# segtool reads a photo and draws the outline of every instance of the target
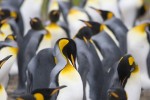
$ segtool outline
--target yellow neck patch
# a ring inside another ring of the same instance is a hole
[[[42,94],[38,93],[37,93],[35,95],[34,93],[34,97],[37,99],[35,100],[44,100],[44,98]]]
[[[137,33],[145,34],[145,28],[150,24],[147,23],[143,23],[145,24],[141,24],[139,25],[134,27],[131,31],[134,31],[135,35]]]
[[[69,14],[75,14],[79,12],[79,11],[75,9],[71,9],[69,12]]]

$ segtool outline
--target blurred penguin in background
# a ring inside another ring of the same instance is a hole
[[[127,36],[128,52],[128,53],[132,54],[140,68],[141,74],[141,81],[142,89],[150,89],[150,70],[149,66],[150,60],[150,50],[149,52],[150,48],[150,23],[143,23],[134,27],[128,32]]]
[[[26,86],[25,84],[26,80],[26,72],[27,66],[34,55],[35,55],[41,50],[46,48],[50,48],[51,46],[51,35],[44,27],[40,19],[38,18],[32,18],[30,21],[31,28],[28,32],[26,36],[25,35],[24,40],[22,45],[18,54],[18,66],[19,74],[18,87],[16,91],[15,90],[15,94],[21,94],[25,92]]]
[[[18,48],[17,44],[13,35],[9,35],[5,40],[6,41],[1,41],[0,44],[0,56],[1,54],[0,59],[3,59],[7,57],[9,59],[4,63],[3,67],[4,66],[0,71],[0,83],[5,87],[7,87],[8,82],[9,78],[9,73],[13,64],[16,60],[18,52]]]
[[[23,37],[24,31],[24,27],[22,15],[20,11],[20,7],[21,7],[23,2],[25,1],[23,0],[12,0],[14,1],[10,0],[1,0],[0,4],[0,8],[4,9],[8,9],[11,13],[11,14],[16,22],[19,28],[20,32],[20,36]]]
[[[24,0],[24,1],[20,9],[23,17],[24,25],[25,29],[24,30],[24,35],[26,35],[26,34],[31,27],[30,28],[30,24],[29,21],[30,23],[30,18],[32,18],[36,17],[40,18],[42,16],[40,14],[43,1],[44,0]]]
[[[58,10],[52,10],[49,14],[49,20],[51,21],[49,25],[46,26],[46,28],[51,34],[52,38],[51,43],[53,48],[55,44],[58,39],[63,38],[65,38],[70,34],[66,32],[68,31],[63,30],[65,29],[56,23],[59,21],[60,13],[60,11]]]
[[[101,59],[103,66],[104,70],[107,72],[108,72],[110,68],[115,62],[119,60],[121,56],[123,56],[119,47],[117,47],[117,46],[113,40],[108,34],[107,31],[104,30],[103,25],[104,24],[100,24],[96,22],[87,21],[83,21],[92,31],[93,34],[91,39],[92,39],[95,45],[95,47],[99,56],[100,60]]]
[[[99,17],[99,14],[93,9],[90,8],[93,7],[97,9],[100,9],[100,0],[83,0],[85,1],[85,5],[84,8],[87,13],[88,13],[91,18],[92,21],[95,21],[100,23],[101,21],[102,23],[102,19],[100,15]]]
[[[120,13],[118,8],[119,8],[118,4],[118,0],[110,0],[112,1],[108,0],[99,0],[99,4],[101,5],[99,5],[101,10],[105,10],[110,11],[113,13],[114,13],[115,16],[120,19]]]
[[[90,20],[90,18],[83,8],[74,6],[73,5],[71,1],[63,1],[63,2],[60,0],[58,0],[59,5],[60,9],[60,10],[63,14],[64,19],[66,22],[69,28],[70,36],[70,38],[73,38],[78,31],[82,26],[86,26],[80,21],[79,21],[80,19],[85,20]]]
[[[145,14],[146,10],[146,7],[144,3],[144,0],[131,0],[133,1],[129,0],[118,0],[118,4],[120,12],[122,16],[122,19],[127,28],[130,29],[134,26],[135,26],[136,22],[136,20],[140,17]]]
[[[1,100],[7,100],[7,98],[8,96],[7,96],[7,93],[5,89],[6,87],[4,87],[2,84],[0,84],[0,98]],[[8,66],[8,63],[7,60],[9,60],[12,57],[12,55],[10,55],[0,60],[0,70],[1,70],[3,67],[5,70],[6,68],[4,68],[4,67],[8,67],[4,64],[7,63]],[[2,72],[0,71],[1,74]],[[5,71],[3,70],[3,71]],[[3,73],[5,73],[3,72]],[[7,78],[5,77],[5,78]],[[3,78],[4,78],[4,77]]]
[[[119,48],[120,48],[123,55],[127,53],[127,40],[126,42],[127,32],[128,30],[124,24],[120,19],[116,18],[114,14],[110,11],[104,10],[96,9],[92,7],[92,9],[93,9],[99,13],[102,17],[104,21],[104,23],[103,27],[102,27],[113,40]]]
[[[22,42],[22,36],[21,36],[19,28],[13,17],[10,11],[11,10],[5,9],[1,9],[0,12],[0,20],[1,24],[0,25],[0,29],[3,34],[5,34],[5,38],[6,37],[9,35],[14,35],[16,38],[16,40],[18,44],[18,46],[20,46]]]

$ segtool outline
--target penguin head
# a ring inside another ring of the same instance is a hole
[[[88,27],[84,26],[86,27],[82,27],[78,32],[75,37],[81,39],[82,41],[83,39],[86,44],[87,44],[90,39],[91,39],[92,35],[92,30]]]
[[[1,60],[0,61],[0,69],[1,69],[7,60],[13,56],[11,55],[10,55],[6,57]]]
[[[91,35],[95,35],[102,31],[101,28],[102,24],[101,24],[97,22],[89,21],[79,20],[85,23],[87,27],[89,27],[92,31],[93,34]]]
[[[77,51],[75,42],[71,39],[67,38],[63,38],[59,39],[56,43],[56,44],[54,48],[57,48],[58,48],[62,55],[64,56],[66,60],[71,62],[71,64],[75,66],[76,52]],[[57,52],[57,50],[55,49],[56,51],[55,52]],[[56,54],[58,53],[54,53]]]
[[[33,17],[30,21],[31,28],[35,30],[40,30],[44,29],[44,27],[40,19],[36,17],[34,19]]]
[[[116,15],[112,14],[114,13],[110,11],[97,9],[93,7],[91,7],[89,8],[93,9],[100,14],[104,21],[108,20],[114,17]]]
[[[0,21],[2,21],[10,17],[10,10],[6,9],[1,9],[0,12]]]
[[[107,100],[127,100],[127,95],[124,89],[122,88],[112,88],[108,90],[107,92],[108,96],[107,94]]]
[[[59,20],[60,12],[59,10],[52,10],[49,15],[49,18],[52,23],[55,23]]]
[[[117,70],[118,72],[119,80],[122,86],[125,87],[125,85],[128,79],[132,73],[135,73],[139,71],[138,67],[135,62],[134,58],[130,55],[126,55],[122,57],[119,62]]]
[[[42,98],[43,97],[44,99],[40,99],[40,100],[49,100],[54,94],[58,93],[60,89],[62,89],[65,88],[66,86],[60,86],[60,87],[56,87],[56,88],[42,88],[42,89],[36,89],[36,90],[32,91],[33,96],[34,95],[35,98],[39,98],[39,97]],[[36,100],[37,100],[37,99]],[[39,99],[38,99],[39,100]]]
[[[37,89],[33,91],[32,92],[31,94],[27,94],[19,96],[16,100],[50,100],[51,96],[52,96],[58,92],[59,92],[59,90],[66,87],[67,86],[59,86],[61,87],[51,88],[45,88]]]

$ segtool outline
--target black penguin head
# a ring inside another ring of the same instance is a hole
[[[4,20],[10,17],[10,10],[6,9],[1,9],[0,12],[0,21]]]
[[[91,35],[95,35],[99,33],[100,31],[101,33],[101,27],[100,29],[101,25],[101,24],[97,22],[89,21],[79,20],[85,23],[87,27],[89,27],[92,31],[93,34]]]
[[[51,97],[55,94],[59,92],[59,90],[64,88],[67,86],[59,86],[61,87],[51,88],[45,88],[37,89],[33,91],[32,92],[32,96],[33,94],[35,98],[38,98],[38,96],[42,95],[40,96],[44,98],[43,100],[50,100]],[[38,100],[39,100],[40,99],[38,99]]]
[[[59,86],[61,87],[51,88],[45,88],[37,89],[33,91],[32,92],[31,94],[27,94],[19,96],[16,100],[50,100],[51,96],[52,96],[58,92],[59,92],[59,90],[66,87],[67,86]]]
[[[126,83],[128,79],[132,73],[135,73],[139,71],[138,67],[135,62],[133,57],[130,55],[126,55],[122,57],[119,62],[117,70],[118,70],[119,81],[120,81],[122,86],[125,87]]]
[[[44,27],[40,19],[36,17],[34,19],[33,17],[30,21],[31,28],[35,30],[40,30],[44,29]]]
[[[113,12],[105,10],[100,10],[93,7],[89,7],[93,9],[100,14],[104,21],[105,21],[114,17],[114,16]]]
[[[59,49],[62,54],[63,55],[64,55],[67,60],[68,62],[69,60],[72,64],[73,65],[75,66],[76,53],[77,51],[75,42],[71,39],[67,38],[63,38],[59,39],[56,43]]]
[[[51,22],[55,23],[59,20],[60,12],[59,10],[52,10],[49,15],[49,18]]]
[[[82,27],[79,31],[75,37],[80,38],[78,39],[84,40],[85,44],[86,43],[91,39],[92,34],[92,30],[88,27]]]
[[[108,90],[107,92],[108,96],[107,94],[107,100],[127,100],[127,95],[124,89],[122,88],[112,88]]]
[[[0,70],[2,67],[4,63],[5,65],[5,63],[8,59],[12,57],[12,55],[10,55],[6,57],[1,60],[0,61]]]
[[[16,98],[16,100],[36,100],[34,96],[30,94],[24,94],[26,95],[22,95]]]

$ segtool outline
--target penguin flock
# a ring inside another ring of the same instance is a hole
[[[16,100],[140,100],[142,91],[150,89],[150,20],[144,20],[142,21],[139,19],[149,11],[143,0],[108,0],[80,0],[79,4],[75,5],[72,0],[0,0],[0,100],[9,100],[7,92],[8,85],[11,75],[18,75],[17,86],[11,96]],[[41,11],[46,8],[45,16],[48,18],[43,20]]]

